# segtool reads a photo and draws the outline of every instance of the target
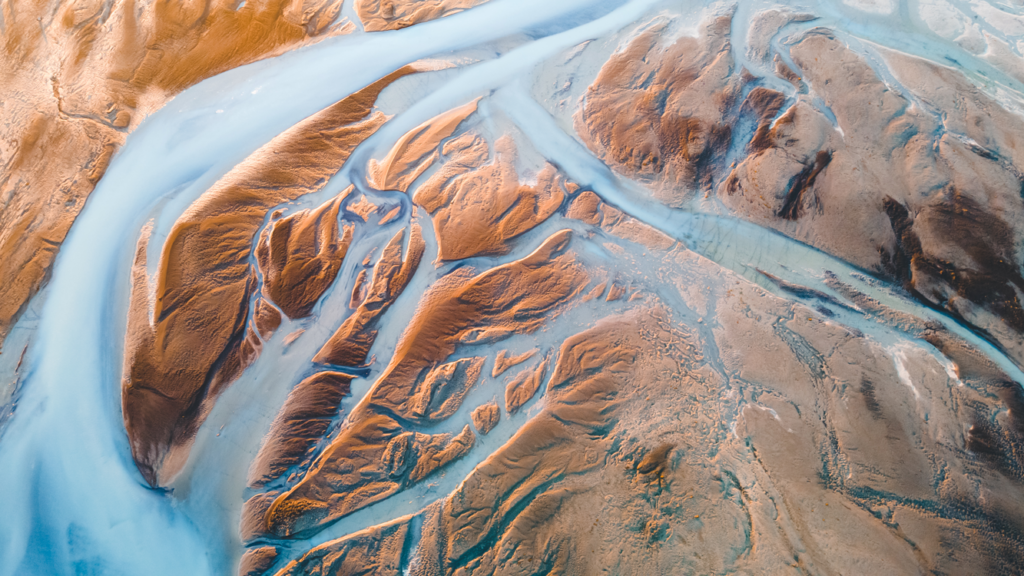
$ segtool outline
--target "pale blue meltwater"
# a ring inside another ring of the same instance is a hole
[[[613,2],[594,0],[493,0],[452,16],[397,31],[345,35],[222,74],[186,90],[142,123],[119,151],[61,247],[51,281],[22,323],[39,322],[23,363],[15,409],[0,438],[0,576],[85,574],[194,576],[232,574],[244,549],[237,533],[248,468],[277,411],[315,353],[344,317],[357,262],[393,236],[414,213],[424,225],[427,254],[411,283],[386,316],[372,352],[378,360],[353,386],[353,406],[381,371],[424,290],[451,267],[427,265],[437,256],[437,241],[425,216],[403,194],[368,192],[362,181],[368,159],[382,158],[402,134],[435,115],[479,97],[482,126],[511,127],[543,157],[610,204],[683,243],[687,248],[770,290],[777,290],[757,270],[841,298],[825,285],[825,270],[891,308],[941,323],[988,354],[1006,373],[1023,382],[1024,374],[998,350],[948,318],[882,286],[868,282],[851,265],[780,234],[730,216],[714,206],[695,203],[688,209],[669,209],[597,160],[548,103],[533,97],[533,71],[589,40],[627,39],[636,26],[665,12],[688,14],[694,29],[710,15],[734,11],[732,47],[737,65],[760,72],[764,65],[750,60],[747,47],[750,19],[773,2]],[[131,265],[140,228],[153,221],[150,268],[171,225],[190,203],[239,161],[293,124],[402,66],[426,58],[451,61],[451,67],[398,82],[380,97],[393,119],[362,145],[325,189],[294,202],[295,207],[315,207],[352,182],[373,201],[402,205],[402,219],[380,227],[373,220],[358,227],[350,255],[313,319],[283,322],[259,358],[220,398],[200,430],[185,468],[166,492],[149,488],[132,461],[121,413],[120,390]],[[850,2],[792,2],[787,9],[818,18],[789,24],[780,35],[817,26],[829,27],[877,65],[880,46],[955,66],[1010,110],[1020,107],[1021,82],[941,34],[957,24],[953,15],[922,14],[924,2]],[[475,466],[509,439],[538,408],[541,399],[506,419],[440,476],[347,517],[281,553],[295,557],[312,546],[417,511],[451,492]],[[501,345],[512,351],[556,346],[585,323],[589,308],[583,306],[559,318],[534,339],[514,337]],[[848,307],[836,306],[833,321],[854,327],[887,346],[899,346],[910,337]],[[576,224],[555,217],[524,236],[512,255],[473,262],[479,269],[523,257],[554,231]],[[458,432],[472,407],[498,393],[500,382],[487,376],[453,420],[436,431]],[[614,272],[625,265],[597,248],[580,251],[587,264]],[[989,33],[1009,37],[996,24],[981,23]],[[285,337],[301,329],[305,331],[286,346]]]

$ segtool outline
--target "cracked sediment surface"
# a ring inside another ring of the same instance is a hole
[[[10,335],[0,361],[0,481],[0,575],[97,573],[428,576],[648,574],[1012,574],[1024,564],[1024,74],[1024,8],[1004,3],[799,1],[792,5],[510,0],[356,0],[352,2],[4,5],[0,25],[3,40],[0,163],[0,339]]]

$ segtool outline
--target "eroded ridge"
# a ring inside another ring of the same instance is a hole
[[[924,301],[943,307],[990,334],[1019,364],[1022,360],[1024,321],[1018,295],[1024,283],[1016,266],[1005,264],[1018,259],[1019,216],[1024,208],[1019,193],[1022,170],[1021,138],[1024,122],[975,89],[956,73],[908,56],[887,53],[886,63],[903,85],[894,88],[861,57],[827,31],[815,30],[807,34],[789,50],[806,83],[803,91],[826,99],[834,121],[812,103],[809,95],[798,93],[762,137],[751,143],[752,154],[735,169],[723,185],[722,200],[740,213],[902,283]],[[947,93],[951,86],[959,90],[961,105]],[[765,108],[764,117],[776,114]]]
[[[177,93],[213,75],[326,37],[352,32],[353,23],[338,19],[342,2],[334,0],[274,0],[267,2],[208,1],[190,2],[116,0],[111,2],[12,2],[4,5],[0,19],[0,107],[5,121],[0,126],[0,195],[6,207],[0,214],[0,345],[30,299],[46,281],[57,251],[77,215],[129,132]]]
[[[749,54],[765,65],[774,57],[776,76],[792,85],[783,90],[776,80],[736,68],[729,37],[730,17],[708,20],[696,38],[684,37],[667,47],[662,39],[671,22],[653,22],[603,65],[574,118],[577,130],[589,148],[616,170],[649,186],[653,197],[670,206],[710,196],[741,217],[772,228],[901,284],[923,302],[945,309],[998,343],[1019,364],[1024,363],[1024,317],[1019,300],[1024,286],[1019,267],[1022,230],[1018,224],[1024,206],[1019,193],[1024,177],[1020,138],[1024,131],[1024,120],[970,83],[961,72],[887,49],[873,61],[826,28],[814,28],[787,36],[779,51],[769,41],[786,22],[814,19],[807,15],[770,11],[760,14],[750,33]]]
[[[480,23],[495,26],[483,44],[429,38],[435,58],[402,68],[297,124],[258,149],[183,210],[174,197],[145,197],[152,214],[135,247],[122,378],[122,415],[134,461],[152,488],[139,486],[134,470],[81,467],[83,482],[66,483],[54,474],[75,462],[116,464],[122,433],[93,460],[69,458],[53,413],[103,425],[103,402],[51,382],[70,368],[52,313],[79,305],[65,290],[50,313],[41,359],[25,360],[47,395],[33,405],[49,428],[2,455],[38,444],[48,450],[23,461],[33,475],[11,483],[12,514],[28,514],[29,541],[77,571],[116,571],[91,559],[92,549],[153,540],[182,553],[221,551],[210,574],[237,568],[240,576],[339,574],[466,576],[542,574],[1010,574],[1024,564],[1024,321],[1021,267],[1022,101],[1013,64],[1024,48],[1003,42],[1024,14],[1002,3],[1002,19],[930,35],[895,2],[854,0],[805,10],[717,5],[681,14],[673,3],[567,4],[527,27],[503,27],[494,15],[530,21],[507,3],[357,0],[351,6],[367,34],[288,55],[294,64],[344,56],[351,47],[382,47],[381,62],[422,51],[424,35]],[[160,6],[159,10],[190,15],[140,53],[157,101],[206,75],[317,37],[356,29],[338,22],[340,3]],[[128,12],[116,4],[52,11],[92,35],[88,11],[106,31]],[[149,100],[138,95],[138,107],[85,120],[124,134]],[[909,26],[902,44],[933,60],[896,52],[879,35],[891,21]],[[59,74],[51,80],[58,103],[106,106],[87,91],[69,93]],[[22,13],[4,5],[0,33],[25,29]],[[994,6],[930,4],[937,12],[980,15]],[[122,493],[82,508],[78,495],[101,494],[108,483]],[[20,539],[0,542],[0,573]],[[112,262],[120,248],[82,244]],[[69,512],[39,503],[68,493]],[[16,569],[30,572],[41,563],[29,551]],[[102,374],[102,353],[85,369]],[[444,68],[394,85],[403,75]],[[155,25],[139,5],[139,26]],[[89,450],[101,433],[73,445]],[[49,41],[53,20],[37,24]],[[241,93],[246,106],[268,106]],[[126,511],[150,514],[137,524]]]
[[[368,184],[379,190],[396,190],[406,192],[411,184],[438,159],[440,143],[450,137],[456,131],[460,124],[476,111],[479,98],[467,104],[449,111],[422,124],[404,135],[394,146],[383,161],[370,160],[368,168]]]
[[[457,276],[426,294],[388,366],[337,436],[349,449],[321,459],[306,477],[345,478],[397,467],[414,479],[422,457],[417,442],[431,443],[409,428],[455,419],[465,390],[474,386],[507,387],[503,418],[517,418],[522,405],[537,402],[500,448],[485,456],[444,498],[407,516],[320,545],[279,568],[278,574],[310,574],[322,563],[342,572],[367,569],[376,574],[594,573],[607,566],[625,566],[648,573],[819,570],[965,571],[981,565],[985,573],[998,573],[1019,562],[1023,527],[1015,497],[1024,487],[1021,465],[1021,388],[974,345],[940,325],[891,308],[831,274],[821,290],[805,288],[762,271],[782,293],[818,302],[817,310],[769,293],[584,191],[562,208],[562,216],[583,226],[566,251],[543,260],[536,255],[470,278]],[[586,242],[600,243],[628,262],[638,257],[649,266],[601,273],[582,265],[573,301],[606,318],[564,339],[555,353],[537,359],[537,349],[495,353],[491,377],[511,375],[485,383],[484,359],[475,347],[548,326],[556,319],[508,332],[491,328],[495,321],[459,323],[451,319],[480,317],[460,292],[505,268],[533,262],[550,282],[562,277],[543,264],[584,250]],[[328,484],[321,479],[304,490],[254,502],[272,532],[274,516],[292,523],[275,537],[302,537],[356,510],[368,484]],[[898,336],[875,340],[832,319],[846,313],[867,315]],[[501,408],[491,400],[471,411],[478,432],[496,434]],[[946,543],[955,539],[971,548],[950,556]],[[375,442],[374,458],[354,463],[351,454],[365,454]],[[365,550],[382,551],[371,561]],[[323,504],[344,502],[339,511]]]
[[[470,450],[475,436],[467,423],[457,435],[418,433],[414,428],[442,422],[457,411],[466,392],[476,383],[482,370],[483,358],[468,358],[445,362],[457,349],[481,345],[516,334],[528,334],[540,328],[545,319],[578,294],[587,281],[586,274],[567,248],[572,235],[566,230],[553,235],[527,257],[466,280],[443,283],[427,296],[403,335],[388,366],[347,420],[335,439],[324,450],[301,480],[267,506],[263,525],[243,522],[243,536],[256,537],[263,531],[281,539],[303,535],[410,486]],[[250,502],[248,518],[267,501],[258,495]]]
[[[710,190],[716,181],[732,139],[732,123],[729,113],[740,96],[745,81],[735,68],[729,38],[731,18],[721,17],[705,24],[698,38],[683,36],[668,46],[663,37],[669,30],[670,22],[655,22],[608,60],[586,92],[583,104],[575,118],[576,128],[590,149],[613,168],[651,185],[656,197],[674,206],[697,191]]]
[[[413,200],[430,212],[438,239],[440,260],[459,260],[475,256],[489,256],[506,254],[511,250],[510,241],[540,224],[560,208],[567,195],[576,191],[580,187],[566,180],[552,164],[546,164],[536,176],[536,185],[521,184],[515,165],[516,151],[514,141],[508,136],[500,136],[495,143],[495,158],[489,162],[488,143],[479,135],[468,132],[445,143],[441,151],[447,160],[427,181],[414,192]]]
[[[488,0],[355,0],[355,9],[362,23],[364,29],[369,32],[401,29],[420,23],[451,15],[484,3]]]
[[[326,434],[333,421],[338,415],[342,399],[349,395],[350,383],[354,376],[340,372],[324,371],[315,374],[303,380],[293,388],[273,423],[261,448],[250,468],[248,483],[250,487],[258,488],[278,478],[310,456],[315,443]]]
[[[824,315],[765,292],[689,252],[671,250],[659,275],[663,286],[703,318],[701,322],[679,323],[660,301],[647,301],[568,338],[557,352],[551,374],[544,382],[543,406],[502,447],[482,461],[450,495],[411,517],[322,545],[286,568],[285,574],[309,573],[318,557],[330,557],[346,570],[358,570],[359,550],[399,526],[418,526],[402,536],[403,547],[414,546],[407,567],[410,574],[591,573],[618,563],[653,573],[804,569],[841,572],[852,568],[916,570],[1000,572],[1020,561],[1019,466],[1021,389],[969,344],[948,331],[886,307],[837,280],[830,284],[856,305],[914,337],[890,348],[829,321]],[[950,538],[970,546],[951,556],[944,547]],[[389,568],[376,574],[400,574]]]
[[[372,278],[364,293],[360,282],[354,291],[350,304],[356,304],[354,312],[348,317],[314,357],[314,362],[339,366],[356,367],[364,364],[376,337],[378,323],[398,296],[402,293],[419,264],[425,248],[420,225],[414,222],[408,230],[409,238],[404,257],[402,242],[407,230],[400,230],[385,247],[380,258],[374,267]]]
[[[260,340],[249,313],[249,301],[257,288],[256,270],[249,261],[253,243],[266,214],[273,207],[318,189],[344,162],[355,147],[385,123],[384,113],[372,110],[379,91],[397,79],[417,70],[409,65],[317,113],[269,142],[237,166],[192,204],[175,223],[163,248],[155,280],[151,286],[145,274],[145,237],[141,240],[132,294],[126,343],[122,406],[133,455],[147,481],[155,485],[164,483],[184,465],[193,436],[219,394],[259,352]],[[289,295],[284,307],[298,315],[318,294],[307,278],[291,285],[310,292]],[[328,215],[323,234],[301,233],[296,242],[314,244],[306,250],[316,253],[318,242],[336,243],[326,232],[337,229]],[[274,258],[267,252],[270,297],[279,298]],[[275,225],[267,242],[287,236]]]
[[[468,563],[489,574],[507,563],[522,567],[524,561],[550,568],[565,564],[570,550],[567,542],[547,543],[548,528],[534,534],[530,527],[537,528],[559,511],[562,503],[581,491],[576,478],[602,468],[603,457],[612,444],[608,434],[616,421],[617,390],[631,374],[631,368],[636,359],[635,325],[625,318],[571,339],[563,347],[560,363],[549,386],[550,404],[539,414],[531,419],[507,444],[480,464],[451,496],[419,513],[421,537],[408,570],[414,574],[451,574]],[[399,568],[381,569],[379,563],[360,564],[359,550],[380,546],[383,551],[409,546],[407,527],[412,518],[404,518],[393,523],[321,545],[281,570],[278,574],[309,574],[320,558],[331,558],[332,567],[342,573],[369,568],[376,574],[399,574]],[[584,354],[594,359],[586,370],[572,366]],[[497,539],[497,546],[480,546],[486,541]],[[391,542],[392,535],[400,534],[398,543]],[[566,484],[577,484],[575,491]]]
[[[272,225],[264,229],[256,249],[256,256],[263,279],[263,294],[291,319],[309,317],[314,306],[335,279],[352,239],[352,226],[346,225],[340,238],[338,219],[341,203],[351,192],[352,186],[314,211],[306,210],[282,218],[278,213]]]

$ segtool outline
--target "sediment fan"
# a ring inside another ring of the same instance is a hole
[[[0,344],[0,574],[276,575],[777,574],[1010,574],[1024,567],[1024,224],[1024,6],[1010,2],[796,1],[784,6],[764,2],[428,0],[7,2],[0,13]]]

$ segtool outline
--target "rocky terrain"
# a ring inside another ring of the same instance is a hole
[[[357,0],[345,3],[4,4],[0,164],[0,312],[0,508],[0,574],[474,575],[609,574],[1016,574],[1024,563],[1024,8],[1010,3],[880,2],[727,3]]]

